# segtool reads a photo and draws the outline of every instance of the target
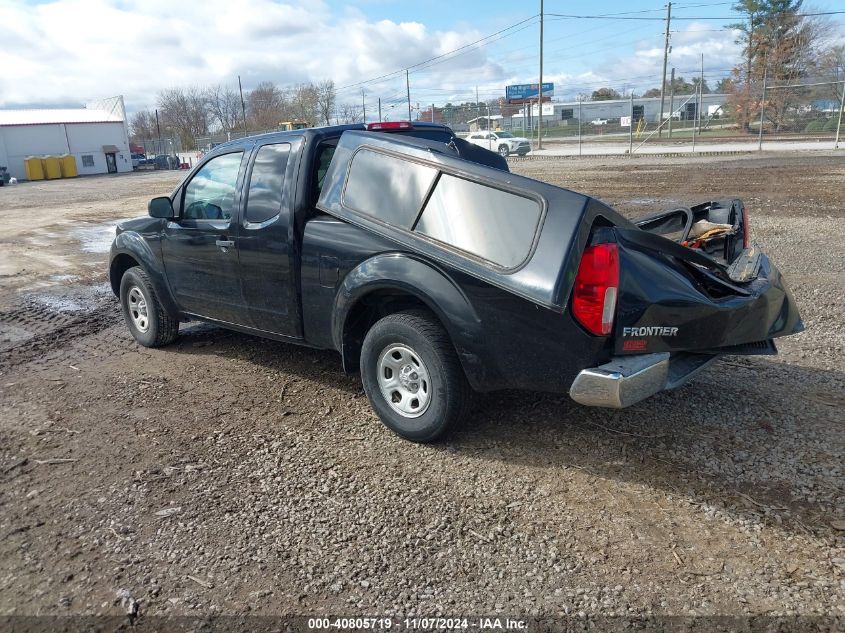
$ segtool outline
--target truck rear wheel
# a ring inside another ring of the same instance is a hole
[[[498,153],[502,156],[504,157],[508,157],[510,152],[509,149],[508,145],[504,144],[503,144],[498,147]]]
[[[168,315],[158,298],[147,274],[142,268],[137,266],[128,268],[121,279],[120,290],[120,299],[123,316],[132,335],[139,344],[146,347],[159,347],[172,343],[178,336],[179,322]]]
[[[369,329],[363,343],[360,364],[363,385],[371,405],[384,424],[403,438],[416,442],[426,443],[440,439],[465,416],[470,397],[470,389],[453,346],[446,332],[432,314],[423,310],[409,310],[384,317]]]

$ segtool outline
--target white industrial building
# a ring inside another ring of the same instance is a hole
[[[131,172],[132,167],[124,102],[122,95],[88,104],[83,109],[40,109],[0,110],[0,166],[6,166],[10,175],[21,180],[25,179],[24,159],[31,156],[57,156],[69,154],[75,157],[79,175]]]
[[[612,121],[631,116],[632,104],[630,99],[586,101],[580,103],[581,121],[588,122],[597,119]],[[579,116],[579,102],[551,102],[543,103],[543,127],[565,125],[570,121],[577,123]],[[664,118],[668,117],[671,110],[675,119],[695,119],[696,95],[675,95],[670,106],[670,97],[667,93],[664,104]],[[647,123],[657,122],[660,117],[660,97],[646,98],[633,98],[633,113],[635,122],[643,117]],[[530,108],[524,107],[511,117],[511,126],[517,129],[524,127],[535,127],[539,108],[535,102]],[[701,112],[704,117],[717,112],[727,104],[728,94],[704,94],[701,98]]]

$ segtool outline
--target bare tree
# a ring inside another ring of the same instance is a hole
[[[360,105],[347,103],[343,103],[338,106],[337,115],[338,123],[343,124],[348,124],[359,123],[363,121],[363,113]]]
[[[272,82],[266,81],[258,84],[249,94],[247,100],[247,107],[249,122],[249,126],[252,131],[274,129],[278,128],[280,123],[286,120],[288,116],[288,103],[284,93]]]
[[[292,90],[290,100],[290,111],[295,121],[313,125],[318,114],[318,100],[316,87],[309,82],[308,84],[299,84]]]
[[[842,93],[842,81],[845,81],[845,45],[834,45],[822,51],[818,57],[814,70],[820,81],[838,82],[823,87],[820,91],[823,97],[832,100],[840,101]]]
[[[242,108],[239,94],[231,88],[219,84],[206,89],[205,93],[209,115],[216,126],[223,132],[234,130],[242,125]]]
[[[196,138],[208,134],[208,118],[207,103],[204,91],[196,87],[176,88],[162,90],[158,95],[158,106],[162,127],[167,129],[178,135],[183,147],[192,147]]]
[[[155,116],[154,112],[149,110],[143,110],[134,114],[131,118],[129,123],[131,140],[136,141],[155,138],[157,136]]]
[[[331,79],[318,82],[315,87],[316,97],[316,104],[320,122],[330,126],[330,117],[334,114],[336,98],[336,92],[334,83]]]

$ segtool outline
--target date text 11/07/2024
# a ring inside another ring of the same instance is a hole
[[[524,630],[528,627],[524,620],[498,617],[466,618],[457,617],[453,618],[440,617],[424,618],[408,618],[398,619],[371,617],[355,617],[351,618],[308,618],[308,630],[389,630],[393,628],[411,630],[467,630],[471,629],[484,630]]]

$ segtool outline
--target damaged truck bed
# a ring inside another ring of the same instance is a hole
[[[741,201],[725,199],[665,211],[633,223],[595,198],[510,173],[504,159],[455,138],[447,127],[402,125],[376,131],[359,125],[260,136],[215,148],[170,197],[152,201],[148,219],[121,227],[112,252],[112,282],[133,335],[145,345],[172,341],[138,336],[131,291],[150,304],[141,282],[127,290],[121,279],[133,262],[148,274],[153,302],[158,297],[167,326],[195,317],[258,335],[339,351],[346,370],[360,371],[370,403],[386,425],[407,439],[431,442],[464,417],[472,390],[523,389],[566,393],[583,405],[624,408],[659,391],[677,387],[722,354],[776,354],[773,339],[803,330],[797,308],[778,270],[749,238],[749,216]],[[231,197],[207,203],[214,217],[198,228],[193,208],[208,186],[191,188],[207,163],[234,153]],[[252,192],[264,148],[282,144],[288,148],[275,179],[266,178],[263,187],[281,188],[275,212],[252,220],[250,204],[267,199],[267,191]],[[211,231],[226,269],[216,280],[214,266],[196,270],[197,229]],[[219,297],[201,301],[203,290],[228,275],[238,283],[236,296],[219,306]],[[137,253],[147,241],[160,249],[148,248],[146,269]]]

